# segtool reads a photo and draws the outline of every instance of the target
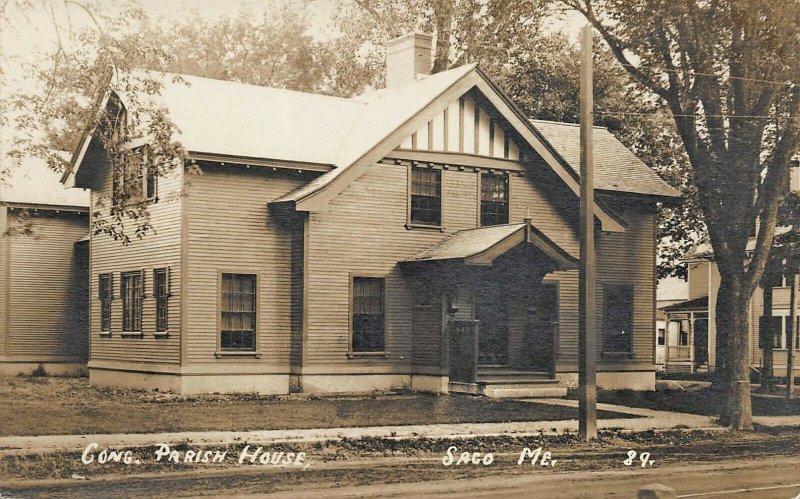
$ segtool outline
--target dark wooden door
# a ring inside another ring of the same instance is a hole
[[[478,365],[484,365],[503,366],[508,364],[509,326],[507,300],[511,298],[505,294],[502,282],[488,281],[480,284],[477,290],[475,308],[476,319],[480,322],[481,326],[479,338]]]
[[[477,375],[479,323],[474,320],[448,320],[449,355],[449,377],[451,382],[475,383]]]

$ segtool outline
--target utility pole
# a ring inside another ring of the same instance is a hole
[[[593,43],[591,26],[586,25],[581,32],[580,107],[580,225],[579,229],[580,247],[579,288],[579,439],[584,441],[597,439],[596,388],[596,353],[597,347],[595,327],[596,290],[594,228],[593,152]]]
[[[795,272],[791,277],[790,303],[789,312],[789,321],[787,335],[787,391],[786,395],[788,400],[793,399],[794,385],[794,354],[796,341],[795,336],[796,324],[798,320],[797,313],[797,290],[800,279],[800,273]]]

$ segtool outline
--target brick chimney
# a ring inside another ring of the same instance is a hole
[[[426,76],[431,74],[432,64],[431,54],[432,42],[432,35],[420,33],[411,33],[393,39],[387,42],[386,46],[387,50],[386,61],[387,71],[386,84],[387,88],[392,88],[411,81],[419,76]]]

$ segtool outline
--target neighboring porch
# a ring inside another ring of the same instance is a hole
[[[403,265],[414,287],[416,299],[413,314],[414,364],[419,370],[436,372],[449,379],[449,391],[498,396],[564,396],[566,389],[555,380],[555,364],[558,341],[558,282],[547,280],[545,276],[553,271],[577,268],[577,260],[546,237],[529,222],[519,224],[492,226],[458,232]]]
[[[704,296],[665,307],[661,310],[665,313],[665,342],[664,349],[665,369],[667,373],[705,373],[709,371],[708,299],[708,296]]]

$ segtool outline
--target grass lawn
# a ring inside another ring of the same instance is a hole
[[[27,377],[1,377],[0,383],[0,420],[0,436],[106,433],[135,433],[214,430],[235,431],[445,423],[551,421],[577,418],[577,409],[509,400],[493,400],[481,397],[463,396],[441,396],[413,393],[387,394],[367,396],[337,396],[315,397],[300,395],[265,397],[242,395],[213,395],[190,397],[147,391],[100,389],[89,386],[87,378]],[[607,411],[598,411],[598,417],[608,419],[634,416]]]
[[[606,391],[598,391],[598,402],[661,410],[676,411],[711,416],[718,416],[720,408],[724,407],[725,393],[706,388],[690,391],[642,392],[628,390]],[[753,416],[800,416],[800,400],[796,399],[788,402],[785,398],[754,395],[751,397]]]

